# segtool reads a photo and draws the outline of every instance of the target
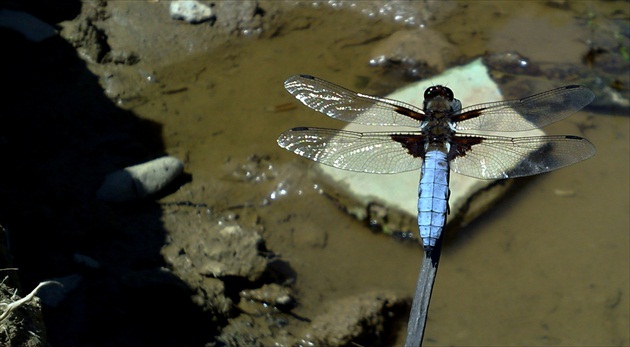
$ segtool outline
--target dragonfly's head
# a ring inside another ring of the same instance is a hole
[[[428,113],[431,112],[458,112],[461,108],[461,104],[458,100],[454,98],[454,92],[449,88],[441,85],[438,85],[427,88],[424,94],[423,110]]]

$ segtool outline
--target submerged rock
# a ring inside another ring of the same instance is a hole
[[[424,78],[443,71],[446,67],[446,62],[449,61],[458,54],[457,48],[449,42],[447,38],[441,33],[426,28],[421,30],[404,30],[396,32],[386,39],[381,42],[372,50],[369,65],[385,68],[390,74],[396,70],[401,71],[403,75],[414,80]],[[426,47],[431,47],[431,49],[426,49]]]

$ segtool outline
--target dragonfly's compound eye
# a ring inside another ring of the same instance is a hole
[[[442,95],[449,101],[453,101],[454,97],[454,95],[451,89],[446,87],[442,87],[443,93]]]
[[[446,87],[439,85],[435,86],[434,86],[427,88],[424,94],[424,98],[425,100],[429,100],[433,99],[438,96],[440,96],[443,98],[447,99],[449,101],[453,101],[454,97],[452,90]]]

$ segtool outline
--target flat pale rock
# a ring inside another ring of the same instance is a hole
[[[162,157],[157,159],[137,165],[125,168],[114,172],[106,176],[104,182],[96,193],[97,199],[109,202],[122,202],[135,200],[144,198],[158,192],[171,182],[183,172],[183,164],[179,159],[172,157]]]
[[[315,164],[329,188],[338,193],[339,202],[345,205],[346,209],[360,219],[370,219],[371,224],[375,217],[367,214],[376,207],[382,207],[382,213],[387,215],[383,220],[397,220],[396,225],[380,225],[385,232],[396,231],[412,231],[417,237],[417,205],[420,170],[396,174],[371,174],[346,171],[319,164]],[[503,100],[498,87],[490,78],[487,71],[480,58],[466,65],[448,70],[441,75],[409,85],[386,97],[421,107],[425,89],[434,85],[445,85],[452,89],[456,98],[462,102],[462,107],[487,102]],[[457,218],[467,223],[482,213],[505,192],[509,182],[476,179],[451,172],[450,181],[451,196],[449,201],[450,209],[449,222]],[[411,131],[415,129],[406,127],[372,126],[351,123],[347,125],[344,130],[363,132],[386,131]],[[543,130],[536,130],[513,133],[509,136],[537,136],[544,135]],[[482,132],[485,134],[505,136],[505,133]],[[372,224],[381,224],[377,220]]]

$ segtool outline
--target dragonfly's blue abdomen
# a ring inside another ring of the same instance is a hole
[[[434,247],[441,234],[445,224],[448,211],[448,204],[449,190],[448,186],[449,176],[449,169],[446,152],[440,149],[433,149],[426,152],[419,188],[418,213],[418,223],[424,248],[428,250]]]

